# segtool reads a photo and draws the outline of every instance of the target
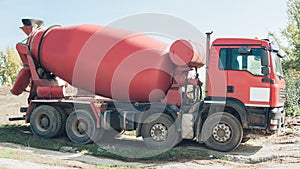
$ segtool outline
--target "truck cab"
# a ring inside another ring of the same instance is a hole
[[[273,132],[283,125],[284,119],[285,84],[281,64],[281,58],[285,56],[274,44],[272,47],[272,41],[268,40],[249,39],[239,38],[221,38],[215,40],[212,44],[210,52],[210,56],[208,64],[208,79],[206,93],[206,98],[205,102],[211,104],[218,104],[223,103],[225,106],[237,104],[233,107],[239,107],[239,118],[241,121],[244,129],[262,129],[268,132]]]

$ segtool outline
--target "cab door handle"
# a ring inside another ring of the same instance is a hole
[[[227,86],[227,93],[234,93],[234,86]]]

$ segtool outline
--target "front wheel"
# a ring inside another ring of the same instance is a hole
[[[147,118],[142,126],[142,128],[141,133],[144,140],[145,145],[150,149],[160,149],[160,150],[173,148],[177,143],[177,142],[179,135],[176,129],[176,126],[173,120],[168,116],[164,114],[155,114],[151,115]]]
[[[220,112],[211,115],[206,119],[203,125],[201,137],[201,140],[203,140],[205,145],[209,148],[212,149],[219,151],[224,151],[224,152],[233,150],[239,146],[242,140],[243,132],[242,126],[237,118],[231,114],[224,112]]]

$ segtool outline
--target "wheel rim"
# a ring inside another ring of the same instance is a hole
[[[213,130],[212,134],[215,141],[223,143],[228,141],[231,137],[231,133],[232,134],[230,126],[227,126],[229,125],[222,123],[220,123],[216,125],[213,129]]]
[[[87,134],[88,130],[88,124],[85,120],[81,119],[75,119],[72,124],[72,130],[74,134],[78,137],[83,137]]]
[[[150,134],[153,140],[158,141],[158,142],[165,141],[167,138],[168,134],[167,127],[162,124],[158,123],[160,124],[155,124],[151,127]]]
[[[36,128],[37,126],[38,130],[43,131],[47,131],[50,126],[50,119],[48,115],[44,113],[41,113],[36,119]]]

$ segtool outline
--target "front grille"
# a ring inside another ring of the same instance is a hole
[[[279,94],[279,102],[282,103],[284,102],[286,97],[286,93],[285,89],[281,88],[280,87]]]

